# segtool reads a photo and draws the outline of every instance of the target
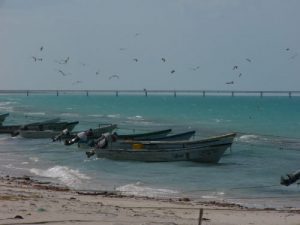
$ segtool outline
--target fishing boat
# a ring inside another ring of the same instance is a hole
[[[165,129],[163,130],[153,131],[142,133],[124,134],[119,134],[115,133],[113,134],[117,136],[117,139],[122,140],[147,140],[151,139],[160,138],[167,136],[172,130],[173,129]]]
[[[25,124],[17,125],[8,125],[0,126],[0,134],[12,134],[13,136],[18,135],[18,130],[22,130],[20,129],[27,130],[40,130],[41,126],[48,125],[53,123],[57,123],[61,120],[59,118],[56,118],[52,119],[39,122]]]
[[[111,135],[106,138],[106,143],[99,147],[95,148],[87,153],[87,157],[95,153],[98,158],[106,158],[114,160],[128,160],[132,161],[155,162],[189,161],[192,161],[206,163],[218,163],[226,150],[231,146],[236,135],[235,132],[223,135],[211,137],[199,140],[177,141],[136,141],[132,140],[120,141],[113,141],[114,139]]]
[[[8,115],[9,117],[9,113],[3,113],[5,114],[0,114],[0,126],[1,126],[3,122],[6,118]]]
[[[31,125],[28,127],[21,129],[17,131],[20,136],[24,138],[50,138],[54,136],[58,135],[63,131],[61,130],[67,129],[70,131],[72,131],[77,124],[80,122],[76,121],[73,121],[75,122],[65,122],[47,123],[41,124],[36,127],[36,125]]]
[[[71,132],[71,133],[67,131],[60,132],[58,135],[54,135],[50,137],[54,140],[52,141],[59,141],[64,140],[71,144],[72,140],[72,139],[76,138],[78,134],[82,132],[86,132],[90,134],[86,137],[89,139],[96,139],[100,137],[103,133],[109,133],[113,132],[113,130],[117,128],[117,125],[115,124],[99,124],[99,127],[94,129],[90,129],[85,131]],[[76,143],[75,141],[74,143]],[[70,145],[69,143],[68,145]]]
[[[115,131],[114,135],[117,139],[122,140],[153,140],[166,137],[172,130],[173,129],[166,129],[164,130],[152,131],[143,133],[125,134],[117,134]],[[78,147],[81,148],[89,148],[94,146],[95,142],[96,141],[91,138],[90,138],[87,140],[81,141],[83,140],[78,141]],[[186,137],[191,135],[191,133],[185,133],[181,135]],[[180,135],[176,136],[176,137],[180,138],[182,136]],[[100,137],[101,136],[97,137],[100,138]]]

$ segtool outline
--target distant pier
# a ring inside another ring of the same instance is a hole
[[[251,91],[229,90],[0,90],[0,95],[7,94],[18,94],[30,96],[30,95],[43,94],[47,94],[59,96],[62,95],[84,95],[88,96],[97,95],[115,95],[116,97],[124,95],[143,95],[146,97],[153,95],[169,95],[175,97],[175,98],[182,95],[190,95],[206,97],[207,96],[228,96],[232,97],[239,96],[256,96],[260,97],[275,96],[286,96],[290,98],[300,96],[300,91]]]

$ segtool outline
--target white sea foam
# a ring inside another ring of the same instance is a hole
[[[210,195],[205,195],[201,196],[202,198],[207,199],[219,199],[223,197],[225,193],[223,192],[214,192],[212,193],[208,194]]]
[[[102,114],[92,114],[87,116],[92,117],[100,117],[101,118],[105,116]]]
[[[39,160],[39,158],[35,157],[30,157],[29,159],[34,162],[38,162]]]
[[[106,116],[109,118],[120,118],[120,114],[110,114]]]
[[[142,116],[138,115],[132,117],[128,117],[129,120],[136,120],[141,121],[139,120],[144,120],[144,118]]]
[[[79,117],[79,114],[77,113],[61,113],[60,115],[63,117]]]
[[[242,142],[248,142],[246,143],[253,142],[254,142],[258,140],[260,138],[256,135],[243,135],[239,137],[238,140]]]
[[[42,116],[46,115],[46,112],[27,112],[23,114],[26,116]]]
[[[55,166],[51,168],[45,170],[39,169],[34,168],[30,169],[30,172],[36,175],[45,177],[54,178],[59,180],[67,186],[76,187],[82,183],[82,180],[86,180],[91,178],[82,173],[77,170],[74,170],[69,168],[65,166]]]
[[[153,197],[165,197],[170,196],[176,194],[178,194],[178,192],[173,190],[167,189],[158,189],[144,186],[139,182],[138,182],[134,184],[129,184],[116,188],[116,190],[128,195],[142,196]]]

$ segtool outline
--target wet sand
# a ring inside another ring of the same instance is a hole
[[[0,224],[81,224],[126,225],[199,225],[200,209],[203,209],[203,214],[201,222],[202,225],[240,225],[244,224],[259,225],[300,225],[300,209],[294,209],[278,210],[270,208],[266,209],[251,209],[234,204],[229,204],[221,202],[194,202],[187,198],[165,199],[147,198],[143,197],[125,196],[117,192],[94,192],[70,190],[69,188],[51,183],[38,181],[28,177],[12,177],[6,176],[0,178]]]

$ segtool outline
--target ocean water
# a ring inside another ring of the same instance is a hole
[[[8,175],[17,176],[27,175],[63,184],[77,190],[118,190],[128,194],[155,197],[187,197],[197,200],[212,200],[238,203],[251,207],[300,207],[300,186],[296,184],[287,187],[280,185],[280,176],[300,169],[300,97],[269,96],[261,98],[256,96],[203,96],[184,95],[175,97],[166,95],[151,95],[147,97],[138,95],[122,95],[117,97],[112,95],[92,95],[88,96],[67,94],[58,96],[50,95],[34,95],[26,96],[19,94],[13,95],[0,95],[0,113],[10,113],[2,125],[21,124],[59,117],[63,120],[80,122],[74,129],[79,131],[95,127],[99,124],[114,123],[118,124],[118,133],[141,132],[168,128],[172,128],[174,133],[182,131],[193,130],[197,131],[195,139],[231,132],[236,132],[237,136],[231,149],[226,152],[224,156],[218,164],[205,164],[189,162],[150,163],[107,160],[109,159],[86,158],[85,151],[74,146],[68,146],[46,139],[26,139],[5,134],[0,135],[0,176]]]

